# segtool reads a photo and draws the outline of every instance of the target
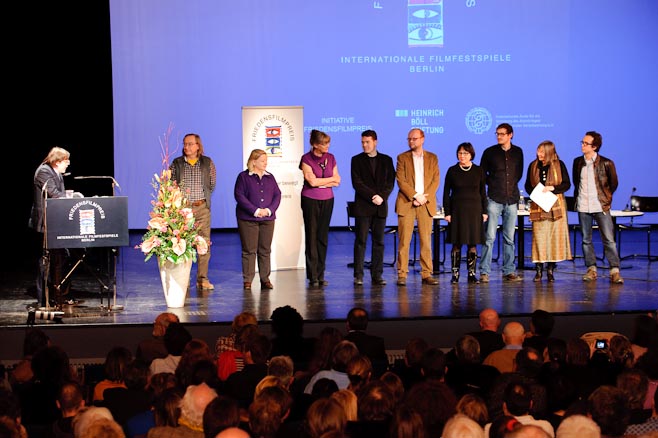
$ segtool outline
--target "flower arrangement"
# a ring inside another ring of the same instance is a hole
[[[146,256],[144,261],[148,261],[151,257],[156,256],[159,262],[169,261],[175,264],[190,260],[196,261],[197,252],[201,255],[206,254],[208,250],[208,244],[204,238],[198,234],[192,209],[187,206],[187,201],[176,181],[172,179],[171,170],[169,170],[169,138],[173,129],[171,124],[160,141],[162,152],[162,159],[163,169],[159,175],[155,173],[152,183],[155,192],[151,203],[153,207],[148,224],[147,230],[142,239],[141,244],[137,245],[135,249],[140,249]]]

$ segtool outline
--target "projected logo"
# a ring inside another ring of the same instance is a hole
[[[443,47],[444,42],[443,19],[443,0],[408,0],[408,43],[409,47]]]
[[[265,126],[265,150],[269,156],[282,156],[281,129],[281,126]]]
[[[485,108],[481,107],[474,107],[466,113],[465,122],[466,126],[469,131],[476,134],[481,134],[491,129],[492,123],[492,116],[490,112]]]
[[[79,209],[80,225],[80,235],[92,234],[96,234],[95,225],[95,211],[92,209]]]

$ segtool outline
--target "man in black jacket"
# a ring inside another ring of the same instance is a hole
[[[360,354],[368,357],[372,363],[374,376],[378,377],[385,372],[388,366],[388,358],[385,349],[385,343],[383,338],[365,333],[369,319],[367,311],[363,308],[355,307],[350,310],[347,316],[347,328],[348,332],[343,339],[353,342],[358,349]]]
[[[395,182],[395,170],[391,156],[377,152],[377,134],[373,129],[362,132],[362,144],[363,152],[353,157],[351,161],[351,178],[353,187],[355,191],[355,197],[351,213],[355,218],[356,233],[354,247],[354,285],[363,285],[364,269],[364,258],[368,233],[372,233],[371,263],[370,270],[373,285],[385,285],[386,281],[382,277],[383,271],[384,237],[388,207],[387,200],[393,190]]]

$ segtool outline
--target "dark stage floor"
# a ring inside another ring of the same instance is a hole
[[[610,285],[605,268],[598,272],[604,276],[591,284],[581,281],[584,266],[582,258],[559,264],[555,283],[533,283],[533,271],[524,271],[524,281],[512,284],[503,283],[498,265],[494,263],[490,284],[470,285],[465,282],[465,266],[462,266],[462,281],[456,286],[451,285],[449,273],[436,275],[440,282],[438,286],[421,285],[419,264],[415,263],[406,287],[395,286],[396,272],[394,267],[386,267],[384,276],[388,285],[372,287],[366,277],[365,286],[357,287],[353,285],[352,269],[346,266],[352,261],[353,234],[348,231],[331,231],[330,236],[327,275],[330,285],[321,289],[307,287],[304,270],[273,272],[274,291],[261,292],[258,280],[251,291],[243,291],[240,267],[240,244],[237,232],[214,232],[210,276],[216,290],[202,293],[191,286],[184,309],[173,309],[183,322],[193,325],[211,325],[227,327],[233,316],[244,310],[254,312],[261,321],[267,321],[275,308],[286,305],[295,307],[307,321],[325,324],[342,322],[352,306],[364,306],[374,322],[397,321],[414,322],[405,326],[405,333],[417,324],[421,331],[429,322],[465,319],[472,321],[483,308],[492,307],[504,317],[525,317],[538,308],[566,316],[589,315],[605,316],[642,313],[656,310],[658,306],[658,263],[639,257],[625,259],[622,265],[623,285]],[[120,248],[117,266],[116,302],[109,300],[122,310],[108,312],[106,292],[101,296],[101,284],[93,274],[99,275],[103,283],[100,255],[92,253],[89,257],[88,269],[82,264],[72,274],[72,291],[67,297],[78,300],[78,305],[65,307],[65,314],[59,323],[51,321],[37,321],[37,325],[55,327],[92,327],[149,326],[159,313],[167,310],[155,259],[145,263],[142,254],[133,247],[141,239],[141,234],[132,234],[130,247]],[[16,330],[25,327],[28,315],[26,307],[36,301],[32,295],[34,272],[16,272],[3,280],[0,292],[0,328]],[[626,232],[623,238],[622,255],[646,251],[646,234]],[[392,236],[388,236],[385,262],[393,259]],[[526,232],[526,256],[530,253],[531,234]],[[532,265],[526,257],[526,266]]]

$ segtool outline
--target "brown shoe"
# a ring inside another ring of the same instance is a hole
[[[243,282],[243,289],[246,290],[251,290],[251,282]]]
[[[480,283],[489,283],[489,275],[487,274],[481,274],[480,277]]]
[[[583,281],[588,282],[595,281],[597,278],[597,271],[594,269],[588,269],[588,270],[584,276],[582,277]]]
[[[406,286],[406,277],[398,277],[396,284],[399,286]]]
[[[204,280],[197,283],[197,288],[199,289],[214,290],[214,285],[207,280]]]
[[[439,284],[439,280],[435,278],[430,276],[422,279],[422,284],[431,285],[437,285]]]
[[[624,282],[623,278],[621,277],[619,272],[615,272],[610,274],[610,282],[614,284],[623,284]]]
[[[262,280],[261,283],[261,290],[270,290],[274,289],[274,287],[272,283],[269,280],[264,282]]]
[[[503,278],[505,282],[518,282],[522,281],[522,277],[516,274],[517,273],[512,273],[510,274],[504,275]]]

